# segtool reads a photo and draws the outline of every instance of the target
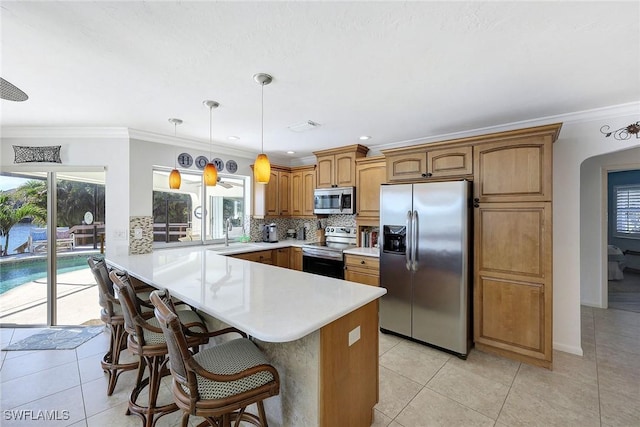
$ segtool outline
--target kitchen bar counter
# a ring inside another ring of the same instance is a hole
[[[264,401],[269,424],[273,426],[333,426],[337,425],[368,426],[373,422],[373,407],[378,399],[378,298],[385,293],[384,289],[223,256],[228,251],[217,246],[193,246],[159,250],[143,255],[108,255],[107,263],[127,271],[130,275],[157,288],[168,288],[172,295],[188,303],[207,315],[207,323],[214,328],[231,325],[248,333],[278,370],[282,380],[280,396]],[[275,248],[277,244],[249,244],[263,246],[255,250]],[[291,241],[282,241],[282,245],[291,247]]]

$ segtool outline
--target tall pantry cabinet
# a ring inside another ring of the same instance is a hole
[[[474,321],[474,340],[477,348],[547,368],[552,368],[552,146],[557,138],[561,124],[495,134],[487,142],[474,145]]]

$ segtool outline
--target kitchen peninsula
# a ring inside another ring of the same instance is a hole
[[[228,257],[208,245],[159,250],[143,255],[119,255],[107,256],[108,263],[157,288],[168,288],[172,295],[191,305],[204,315],[210,327],[219,328],[226,324],[244,331],[251,336],[281,375],[281,395],[265,400],[269,424],[273,426],[333,426],[337,425],[368,426],[373,422],[373,407],[378,400],[378,299],[385,293],[384,289]],[[248,251],[257,249],[248,245]]]

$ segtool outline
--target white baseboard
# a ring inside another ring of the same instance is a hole
[[[556,350],[576,355],[581,356],[584,354],[582,348],[580,347],[573,346],[567,345],[560,343],[554,343],[553,345],[553,349]]]
[[[602,304],[595,302],[585,301],[581,301],[581,305],[590,307],[599,308],[606,308],[608,307],[603,307]]]

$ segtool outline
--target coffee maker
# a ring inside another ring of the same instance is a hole
[[[267,224],[263,225],[262,232],[262,236],[263,242],[278,242],[278,234],[277,225],[274,223],[270,223],[272,224]]]

